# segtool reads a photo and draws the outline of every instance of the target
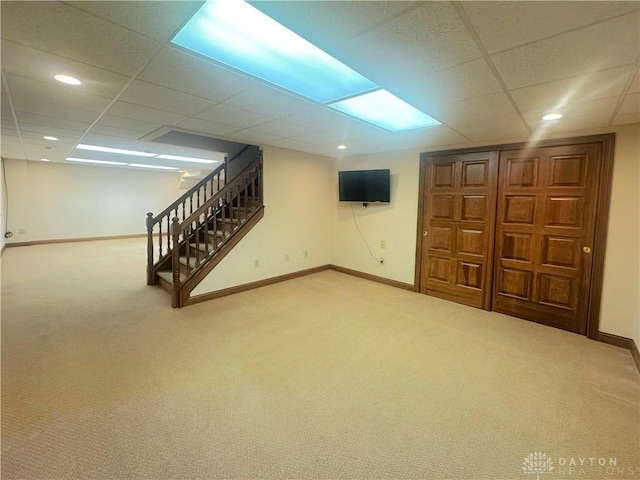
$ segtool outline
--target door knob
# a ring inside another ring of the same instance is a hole
[[[583,252],[589,254],[587,253],[591,253],[591,248],[587,246],[583,246],[583,249],[582,247]]]
[[[425,230],[423,233],[423,236],[427,236],[428,235],[428,231]]]

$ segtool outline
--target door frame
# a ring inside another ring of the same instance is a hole
[[[544,140],[536,142],[523,142],[446,150],[437,150],[420,153],[419,188],[414,287],[416,292],[421,292],[423,250],[422,245],[422,233],[424,229],[424,206],[427,190],[426,186],[427,178],[426,172],[428,159],[435,156],[450,155],[479,152],[517,150],[528,148],[575,145],[590,143],[602,143],[602,163],[596,196],[597,209],[594,233],[593,254],[593,261],[590,279],[590,289],[587,309],[586,330],[586,336],[591,339],[598,340],[605,254],[613,171],[615,140],[615,133]]]

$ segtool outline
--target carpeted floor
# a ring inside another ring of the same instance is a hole
[[[9,248],[2,258],[2,479],[122,478],[381,479],[633,479],[639,476],[640,411],[639,376],[629,352],[555,329],[328,271],[178,310],[171,309],[168,293],[145,285],[145,240],[135,239]],[[523,460],[535,451],[547,455],[551,462],[523,470]]]

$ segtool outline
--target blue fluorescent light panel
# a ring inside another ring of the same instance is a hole
[[[344,113],[393,132],[436,126],[442,124],[384,89],[375,91],[330,104],[329,107]]]
[[[293,92],[321,103],[329,102],[377,89],[377,85],[242,0],[208,0],[171,41],[175,44],[198,53]]]

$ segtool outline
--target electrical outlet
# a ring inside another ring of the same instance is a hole
[[[259,268],[259,261],[260,260],[256,259],[254,261],[254,268]]]
[[[289,254],[285,254],[285,262],[289,262],[290,258]]]
[[[20,228],[18,231],[19,234],[26,234],[27,232],[27,230],[23,228]]]
[[[386,242],[385,240],[381,240],[380,244],[380,248],[382,249],[386,249]]]

